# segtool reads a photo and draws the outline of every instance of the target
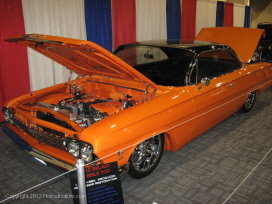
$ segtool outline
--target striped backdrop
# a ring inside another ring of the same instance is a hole
[[[134,41],[154,39],[193,39],[202,27],[219,27],[225,26],[246,27],[250,27],[250,15],[251,7],[243,5],[211,0],[93,0],[91,1],[85,1],[85,14],[87,39],[96,43],[111,51],[121,44]]]
[[[94,42],[111,51],[121,44],[130,42],[153,39],[193,39],[202,27],[229,26],[250,27],[250,21],[251,7],[213,0],[1,0],[0,3],[0,75],[0,107],[5,101],[25,93],[66,81],[68,76],[68,71],[61,66],[33,51],[25,49],[24,47],[2,41],[5,37],[30,33],[36,33],[53,35],[81,39],[86,39]],[[3,116],[0,112],[0,121],[3,121]]]

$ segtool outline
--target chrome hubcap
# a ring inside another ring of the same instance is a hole
[[[148,139],[139,144],[135,149],[132,154],[132,165],[139,171],[146,171],[148,170],[154,165],[158,158],[161,146],[161,139],[159,136],[155,136],[153,137]]]
[[[253,104],[256,96],[256,91],[252,91],[254,92],[251,92],[248,96],[246,100],[245,105],[246,108],[250,108]]]

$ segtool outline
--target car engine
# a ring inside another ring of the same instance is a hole
[[[70,99],[65,99],[61,101],[57,104],[49,104],[45,102],[38,102],[36,106],[52,110],[64,116],[73,121],[82,128],[86,128],[94,123],[99,121],[109,116],[134,105],[136,102],[133,100],[114,100],[110,98],[108,99],[94,99],[88,100],[69,98]],[[71,129],[71,126],[64,121],[58,118],[54,115],[50,113],[46,113],[44,112],[38,111],[37,118],[48,121],[59,125],[66,128]]]

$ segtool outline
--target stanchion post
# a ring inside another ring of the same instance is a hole
[[[79,158],[77,158],[77,175],[78,187],[79,199],[79,203],[82,204],[87,204],[86,188],[85,177],[85,172],[84,163],[83,159]]]

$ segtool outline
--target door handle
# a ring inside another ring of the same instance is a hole
[[[235,84],[228,84],[229,87],[231,87],[235,86]]]

